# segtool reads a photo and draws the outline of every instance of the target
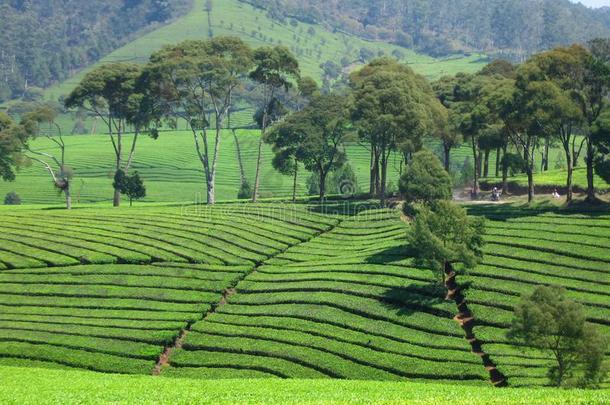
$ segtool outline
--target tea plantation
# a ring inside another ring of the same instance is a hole
[[[23,207],[1,210],[0,261],[0,365],[84,369],[104,372],[208,379],[273,377],[303,379],[334,378],[356,380],[418,380],[489,386],[489,375],[480,358],[486,352],[513,387],[547,385],[546,371],[551,360],[535,350],[509,344],[506,335],[518,298],[541,284],[563,285],[571,298],[585,305],[588,318],[607,336],[610,332],[610,272],[610,214],[587,214],[483,205],[469,206],[470,213],[488,218],[484,263],[457,278],[476,317],[474,332],[482,347],[473,347],[454,318],[456,305],[446,301],[430,270],[414,267],[405,239],[407,225],[396,210],[378,209],[371,203],[338,202],[325,205],[223,204],[211,208],[199,206],[153,206],[129,209],[82,208],[70,212]]]

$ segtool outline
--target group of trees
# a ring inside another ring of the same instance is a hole
[[[45,87],[57,81],[63,80],[73,75],[75,70],[82,68],[98,60],[103,56],[129,40],[134,33],[164,22],[188,11],[191,2],[187,0],[170,1],[160,0],[107,0],[103,2],[85,2],[78,0],[50,0],[46,2],[18,0],[0,1],[0,14],[2,18],[0,29],[0,102],[26,96],[31,89]]]
[[[514,60],[522,61],[526,56],[541,50],[577,42],[583,43],[592,38],[610,36],[610,12],[606,10],[593,10],[566,0],[543,0],[539,1],[521,0],[459,0],[455,1],[435,0],[393,0],[373,1],[347,0],[337,1],[315,0],[247,0],[249,2],[266,9],[271,17],[278,19],[297,18],[303,21],[329,24],[337,29],[372,39],[390,41],[409,48],[415,48],[431,55],[444,55],[461,50],[477,50],[489,53],[497,53]]]
[[[454,299],[463,316],[472,317],[455,281],[456,273],[474,268],[482,260],[485,228],[483,218],[468,216],[465,209],[451,202],[451,181],[438,158],[428,151],[421,151],[414,155],[401,179],[400,188],[406,200],[403,211],[413,220],[408,235],[409,248],[414,258],[415,265],[432,270],[438,281],[447,287],[447,299]],[[524,295],[516,307],[512,323],[507,335],[509,341],[524,348],[533,348],[549,355],[554,360],[548,371],[549,382],[558,387],[566,385],[585,387],[598,387],[603,382],[607,372],[604,362],[608,341],[595,326],[587,322],[584,306],[567,298],[564,288],[549,286],[540,286],[531,293]],[[498,382],[504,378],[500,374]]]
[[[534,198],[534,177],[537,155],[540,151],[542,170],[548,170],[550,147],[560,144],[565,154],[567,202],[573,199],[573,169],[584,156],[587,174],[587,200],[595,201],[595,169],[602,177],[607,178],[607,150],[604,146],[608,135],[608,92],[610,88],[610,40],[604,39],[590,41],[588,48],[578,45],[558,48],[535,55],[521,65],[515,66],[503,61],[495,61],[476,75],[459,74],[454,77],[445,77],[434,83],[434,88],[440,100],[449,110],[449,124],[440,134],[445,150],[445,167],[449,167],[450,149],[458,143],[460,136],[472,146],[474,163],[473,194],[479,193],[479,177],[487,171],[490,150],[495,150],[502,170],[503,191],[507,193],[507,177],[509,169],[517,169],[527,174],[529,202]]]

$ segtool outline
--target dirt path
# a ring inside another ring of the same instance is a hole
[[[489,355],[483,350],[482,343],[476,336],[473,330],[476,321],[474,315],[467,305],[466,299],[456,281],[457,276],[451,264],[447,263],[445,267],[445,285],[447,292],[446,300],[453,300],[456,304],[458,310],[458,314],[454,318],[465,332],[465,337],[471,346],[472,352],[476,355],[480,357],[483,365],[489,374],[491,383],[497,387],[504,387],[508,386],[508,379],[503,373],[499,371],[496,365],[491,359]]]
[[[244,273],[234,284],[236,285],[226,289],[217,303],[213,304],[211,308],[204,314],[200,320],[188,323],[185,328],[181,330],[172,344],[165,347],[152,371],[152,375],[159,376],[162,372],[163,368],[169,366],[172,353],[181,348],[188,334],[195,323],[205,321],[205,319],[216,312],[218,308],[228,303],[230,297],[237,292],[236,288],[240,282],[244,281],[250,276],[256,273],[260,267],[264,266],[266,262],[284,253],[288,250],[295,247],[309,242],[327,233],[331,232],[343,223],[343,219],[338,219],[338,221],[328,229],[314,234],[306,240],[278,251],[264,260],[256,264],[251,271]]]

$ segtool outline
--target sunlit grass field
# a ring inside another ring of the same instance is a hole
[[[311,404],[403,404],[434,405],[448,403],[459,405],[506,404],[541,405],[585,404],[590,405],[607,403],[610,398],[609,391],[554,390],[550,389],[515,389],[501,390],[478,387],[459,387],[439,384],[354,381],[302,380],[214,380],[206,381],[186,379],[162,379],[145,376],[104,375],[88,372],[64,370],[48,370],[0,367],[0,377],[4,383],[0,386],[0,402],[7,404],[54,404],[77,403],[85,404],[118,403],[154,404],[161,403],[186,404],[284,404],[288,403]]]

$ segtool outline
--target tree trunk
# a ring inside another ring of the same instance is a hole
[[[562,139],[566,160],[567,170],[566,188],[567,190],[566,198],[566,202],[569,203],[573,200],[573,167],[574,167],[572,159],[572,153],[570,149],[570,142],[569,138],[565,139]]]
[[[261,136],[259,142],[257,159],[255,180],[253,193],[252,202],[256,202],[258,198],[260,183],[260,172],[262,160],[263,142],[266,130],[267,113],[265,110],[262,121],[262,125]]]
[[[446,143],[443,144],[444,156],[444,165],[445,169],[449,174],[450,170],[450,161],[451,147]]]
[[[245,173],[242,159],[240,146],[238,136],[237,138],[236,132],[233,128],[232,132],[234,139],[234,140],[236,147],[237,158],[240,172],[240,185],[244,184],[245,177]]]
[[[499,177],[500,164],[501,160],[500,161],[501,152],[501,148],[497,146],[496,153],[495,172],[495,176],[496,178]]]
[[[594,185],[594,156],[595,154],[594,147],[589,136],[587,140],[586,168],[587,174],[587,195],[586,200],[589,202],[593,202],[597,200]]]
[[[252,198],[252,202],[256,202],[258,198],[260,183],[260,168],[262,160],[263,140],[262,136],[259,142],[257,159],[255,179],[253,194]]]
[[[479,176],[478,176],[480,164],[478,157],[480,156],[480,153],[477,153],[477,149],[476,140],[473,136],[472,141],[472,149],[474,161],[474,177],[473,182],[472,197],[477,197],[479,192]]]
[[[381,167],[381,175],[380,194],[380,198],[382,206],[385,205],[386,197],[386,191],[387,175],[388,157],[385,152],[382,154]]]
[[[545,141],[544,150],[544,156],[542,164],[542,171],[548,171],[549,169],[549,161],[550,143],[550,139],[546,137]]]
[[[508,187],[508,168],[505,164],[500,163],[502,166],[502,195],[508,195],[509,192]],[[503,157],[505,157],[507,152],[507,145],[504,145],[502,149],[502,153]]]
[[[215,203],[215,185],[213,180],[208,178],[207,183],[207,204],[210,205],[214,205]]]
[[[373,197],[375,193],[375,158],[376,153],[375,152],[375,147],[371,146],[370,169],[370,184],[369,193],[371,197]]]
[[[319,199],[322,204],[324,202],[325,194],[325,188],[326,184],[325,184],[327,173],[321,170],[320,173],[319,182],[320,180],[319,189]]]
[[[119,207],[120,205],[121,195],[119,190],[115,189],[114,191],[113,200],[113,206],[115,207]]]
[[[490,150],[488,149],[487,148],[484,152],[484,165],[483,176],[484,178],[488,178],[489,174],[489,162]]]
[[[129,198],[130,207],[134,206],[133,205],[133,198]]]
[[[69,182],[68,184],[64,190],[66,201],[66,208],[67,210],[71,210],[72,208],[72,200],[70,187]]]
[[[528,180],[528,203],[532,202],[534,198],[534,186],[533,171],[531,165],[530,167],[528,162],[528,168],[526,169]]]
[[[375,182],[374,187],[375,185],[375,191],[374,195],[379,197],[381,189],[380,182],[380,171],[379,152],[376,154],[374,171],[375,177]]]
[[[295,160],[294,176],[293,183],[293,191],[292,200],[294,204],[296,201],[297,180],[298,176],[298,161]]]

